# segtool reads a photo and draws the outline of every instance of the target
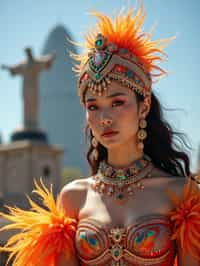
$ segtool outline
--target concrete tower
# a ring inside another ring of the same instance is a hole
[[[84,153],[85,149],[83,128],[84,126],[84,115],[82,107],[80,106],[79,99],[77,95],[77,80],[72,70],[74,63],[72,59],[69,55],[69,51],[77,53],[74,46],[66,39],[73,40],[70,34],[64,27],[59,25],[52,30],[45,42],[42,54],[45,54],[51,51],[55,51],[56,55],[56,59],[53,66],[49,72],[44,73],[40,80],[40,125],[47,133],[51,144],[60,144],[64,149],[64,155],[63,166],[80,168],[85,173],[87,173],[87,164]]]

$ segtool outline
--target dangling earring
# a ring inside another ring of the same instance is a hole
[[[143,140],[146,139],[147,135],[147,133],[145,129],[147,126],[147,121],[145,119],[141,119],[139,122],[139,130],[137,134],[138,140],[139,140],[138,147],[138,148],[142,150],[144,149],[144,145]]]
[[[98,147],[98,143],[96,139],[95,138],[94,136],[92,139],[93,153],[92,151],[93,156],[96,161],[98,160],[99,153],[97,147]]]

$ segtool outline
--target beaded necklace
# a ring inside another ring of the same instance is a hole
[[[151,176],[150,172],[151,172],[153,168],[153,164],[151,163],[151,159],[145,154],[141,159],[134,161],[129,167],[121,168],[115,168],[109,165],[104,161],[100,162],[99,168],[97,174],[92,177],[94,181],[92,186],[95,191],[101,194],[106,195],[113,197],[118,203],[122,203],[127,200],[127,197],[133,196],[136,189],[143,190],[144,186],[142,182],[141,183],[142,179],[146,178]]]

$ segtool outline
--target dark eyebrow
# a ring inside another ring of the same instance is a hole
[[[126,94],[122,93],[116,93],[109,95],[105,98],[112,98],[118,96],[126,96]],[[90,98],[85,101],[87,102],[96,101],[96,99],[94,98]]]

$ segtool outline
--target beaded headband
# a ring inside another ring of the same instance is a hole
[[[74,55],[73,57],[80,62],[76,70],[79,76],[78,83],[78,94],[80,97],[82,103],[84,103],[84,96],[87,89],[88,89],[94,94],[101,96],[103,92],[107,89],[112,80],[116,80],[145,97],[151,95],[152,83],[154,78],[158,78],[167,73],[154,62],[162,61],[166,55],[163,50],[170,40],[170,39],[151,41],[151,32],[145,33],[141,31],[144,22],[145,14],[141,4],[134,17],[133,14],[135,12],[136,6],[132,9],[128,9],[127,15],[119,14],[113,22],[109,17],[97,12],[91,13],[99,19],[95,30],[86,35],[86,42],[84,45],[86,49],[85,53],[81,55]]]

